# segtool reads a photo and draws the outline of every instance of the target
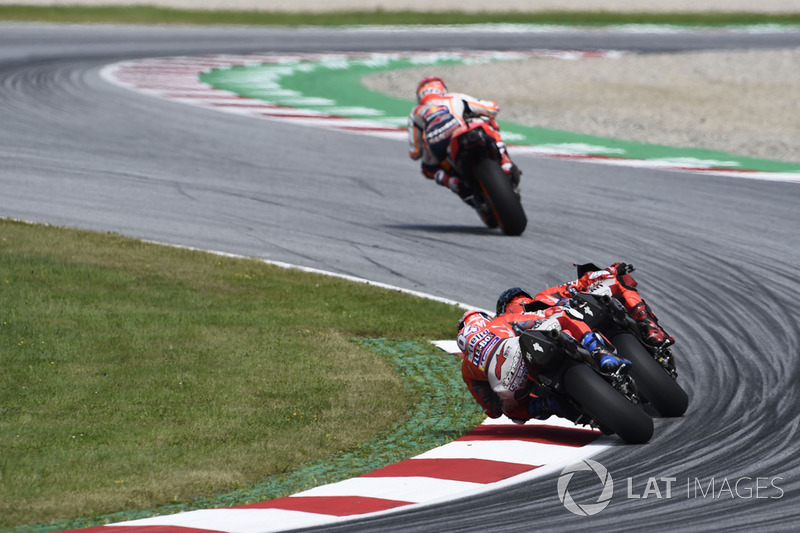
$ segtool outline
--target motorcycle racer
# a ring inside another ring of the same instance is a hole
[[[646,342],[654,347],[668,347],[676,341],[672,336],[668,335],[658,323],[658,319],[650,307],[639,294],[637,287],[637,283],[630,274],[633,270],[633,266],[618,262],[605,269],[601,269],[592,264],[581,265],[578,271],[586,271],[577,280],[561,285],[548,288],[535,295],[533,299],[545,305],[557,305],[565,299],[571,298],[570,288],[580,292],[590,292],[601,284],[609,288],[612,295],[618,299],[636,322]]]
[[[477,117],[485,117],[493,130],[493,136],[501,153],[501,166],[504,172],[512,177],[515,187],[518,186],[521,173],[510,159],[505,145],[500,136],[499,127],[494,119],[500,109],[496,102],[477,98],[461,93],[448,92],[444,80],[435,76],[430,76],[423,79],[418,85],[416,93],[418,103],[411,112],[408,119],[409,156],[414,160],[421,160],[421,172],[426,178],[435,180],[437,184],[447,187],[463,198],[465,191],[460,179],[450,175],[446,166],[447,151],[452,135],[461,128],[466,127],[468,118]]]
[[[580,415],[571,405],[541,391],[534,394],[534,385],[520,347],[518,332],[527,329],[558,329],[569,334],[576,339],[591,353],[604,372],[626,372],[630,361],[616,357],[612,345],[601,335],[593,331],[584,323],[570,314],[570,309],[556,305],[533,311],[525,311],[526,306],[535,303],[530,294],[516,286],[503,292],[497,300],[496,316],[492,318],[485,313],[478,311],[469,311],[464,314],[458,325],[457,343],[462,353],[462,376],[470,392],[491,419],[505,415],[518,424],[534,418],[544,420],[554,414],[574,421]]]

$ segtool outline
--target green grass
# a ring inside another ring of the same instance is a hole
[[[574,12],[508,13],[469,13],[459,12],[425,13],[398,11],[372,11],[298,14],[250,11],[207,11],[183,10],[143,6],[107,7],[2,5],[0,9],[0,20],[75,23],[170,24],[232,24],[298,26],[306,25],[325,26],[357,25],[452,24],[473,24],[496,23],[577,25],[659,24],[717,26],[763,24],[800,24],[800,7],[797,13],[786,14],[732,13],[648,13]]]
[[[339,279],[275,267],[256,260],[238,259],[151,244],[122,237],[0,220],[0,528],[167,505],[237,490],[276,476],[285,476],[311,460],[333,456],[358,446],[406,417],[416,401],[390,359],[352,339],[368,337],[416,340],[452,338],[460,308]]]

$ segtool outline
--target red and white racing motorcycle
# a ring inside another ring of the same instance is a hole
[[[467,192],[464,198],[478,213],[486,225],[491,228],[500,227],[505,234],[514,236],[522,234],[527,224],[527,218],[522,206],[517,188],[519,181],[519,173],[509,175],[504,172],[501,166],[501,155],[495,140],[496,135],[489,121],[472,119],[467,127],[455,133],[451,138],[447,163],[450,173],[458,177],[467,186]]]

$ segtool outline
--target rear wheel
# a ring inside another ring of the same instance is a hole
[[[630,360],[632,364],[630,372],[640,393],[650,402],[661,415],[668,417],[679,417],[684,414],[688,406],[688,396],[674,378],[668,374],[660,364],[656,362],[647,350],[635,336],[629,333],[622,333],[615,336],[611,341],[620,356]]]
[[[527,224],[527,218],[517,194],[516,194],[509,178],[503,171],[500,164],[493,160],[487,159],[480,162],[476,169],[476,179],[483,193],[490,205],[491,213],[505,234],[514,236],[522,234]]]
[[[629,444],[642,444],[648,442],[652,436],[654,428],[652,419],[642,410],[631,402],[588,366],[579,364],[571,367],[564,374],[563,381],[565,392],[576,401],[587,414],[591,417],[603,428],[615,433]]]

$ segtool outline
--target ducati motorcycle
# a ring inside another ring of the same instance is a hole
[[[594,330],[599,331],[615,346],[618,355],[632,362],[630,373],[634,380],[643,401],[648,401],[663,417],[678,417],[684,414],[688,406],[688,395],[677,382],[677,372],[673,355],[670,347],[654,347],[646,343],[639,327],[620,301],[613,296],[610,287],[614,280],[602,280],[587,293],[572,291],[571,306],[582,315],[581,320]],[[602,270],[591,264],[578,266],[579,277],[584,273],[591,270]],[[618,274],[625,276],[633,271],[633,267],[626,264],[626,271]]]
[[[529,329],[519,332],[520,344],[531,378],[536,385],[556,397],[562,406],[565,402],[580,415],[571,417],[576,424],[586,424],[599,429],[606,434],[616,434],[628,444],[642,444],[648,442],[652,436],[654,429],[652,418],[639,407],[639,399],[635,380],[626,372],[603,372],[591,354],[571,336],[554,327],[541,324],[544,329]]]

